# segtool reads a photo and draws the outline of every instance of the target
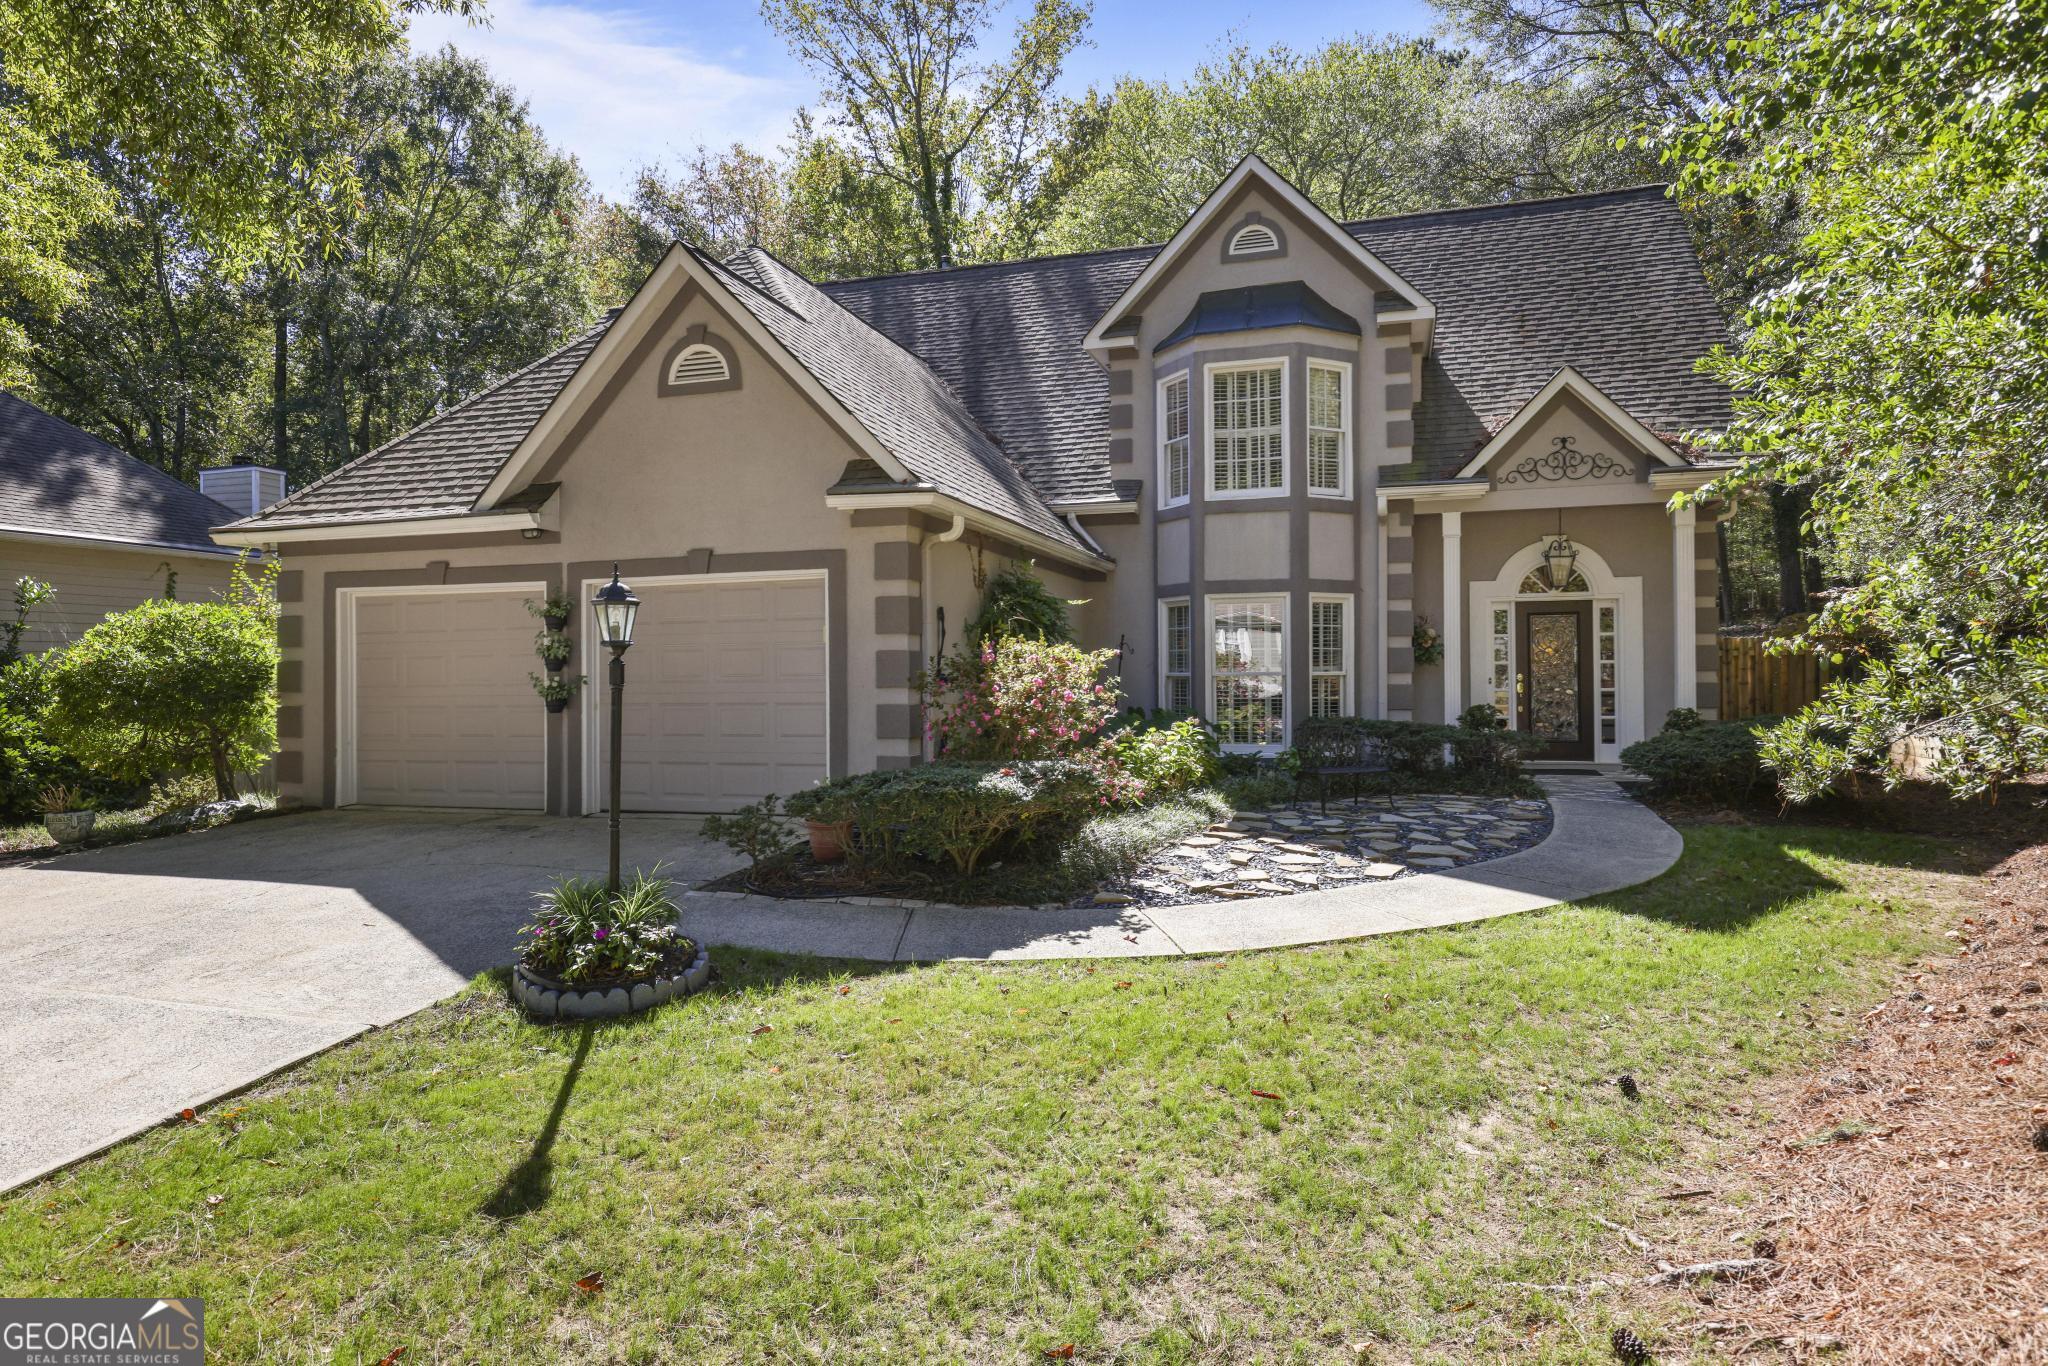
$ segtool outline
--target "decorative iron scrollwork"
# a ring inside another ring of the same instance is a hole
[[[1585,452],[1578,449],[1572,436],[1565,435],[1554,438],[1551,451],[1530,455],[1500,476],[1500,484],[1633,478],[1633,470],[1628,464],[1601,452]]]

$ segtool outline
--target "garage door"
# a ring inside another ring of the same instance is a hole
[[[821,780],[827,773],[825,595],[821,577],[777,580],[633,585],[642,601],[629,653],[621,772],[622,810],[725,812],[771,792],[787,795]],[[593,687],[599,698],[596,803],[602,809],[608,796],[609,687]],[[605,679],[603,663],[589,669],[594,686]]]
[[[366,804],[541,809],[545,803],[545,712],[527,677],[539,666],[532,652],[536,624],[523,608],[524,593],[366,595],[356,600],[355,735],[356,801]]]

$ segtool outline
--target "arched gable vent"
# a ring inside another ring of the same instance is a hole
[[[1279,240],[1273,229],[1266,224],[1254,222],[1241,227],[1231,238],[1229,252],[1233,256],[1253,255],[1270,253],[1279,250]]]
[[[660,375],[659,391],[663,396],[737,389],[740,382],[739,368],[732,348],[722,337],[709,333],[702,323],[691,327],[666,355]]]
[[[724,356],[707,344],[700,343],[687,346],[676,355],[668,373],[668,385],[675,387],[722,381],[730,379],[730,371]]]

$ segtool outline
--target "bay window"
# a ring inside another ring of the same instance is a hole
[[[1308,369],[1307,406],[1307,445],[1308,485],[1311,493],[1332,496],[1348,496],[1350,453],[1348,423],[1350,366],[1326,362],[1311,362]]]
[[[1191,607],[1186,599],[1161,601],[1161,674],[1159,704],[1165,710],[1193,715],[1194,709],[1192,690],[1192,670]]]
[[[1186,502],[1190,496],[1191,473],[1189,377],[1184,373],[1167,379],[1159,385],[1158,426],[1160,445],[1160,484],[1163,506],[1173,506]]]
[[[1210,398],[1208,494],[1227,497],[1264,493],[1284,493],[1286,486],[1284,399],[1286,368],[1282,361],[1207,368]]]
[[[1211,718],[1222,745],[1243,748],[1277,748],[1285,743],[1285,597],[1219,597],[1208,600],[1212,658]]]

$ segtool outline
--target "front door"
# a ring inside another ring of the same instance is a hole
[[[1526,602],[1518,605],[1521,670],[1518,676],[1518,729],[1546,740],[1549,746],[1538,757],[1557,760],[1590,760],[1594,754],[1593,701],[1592,603],[1587,602],[1551,604]]]

